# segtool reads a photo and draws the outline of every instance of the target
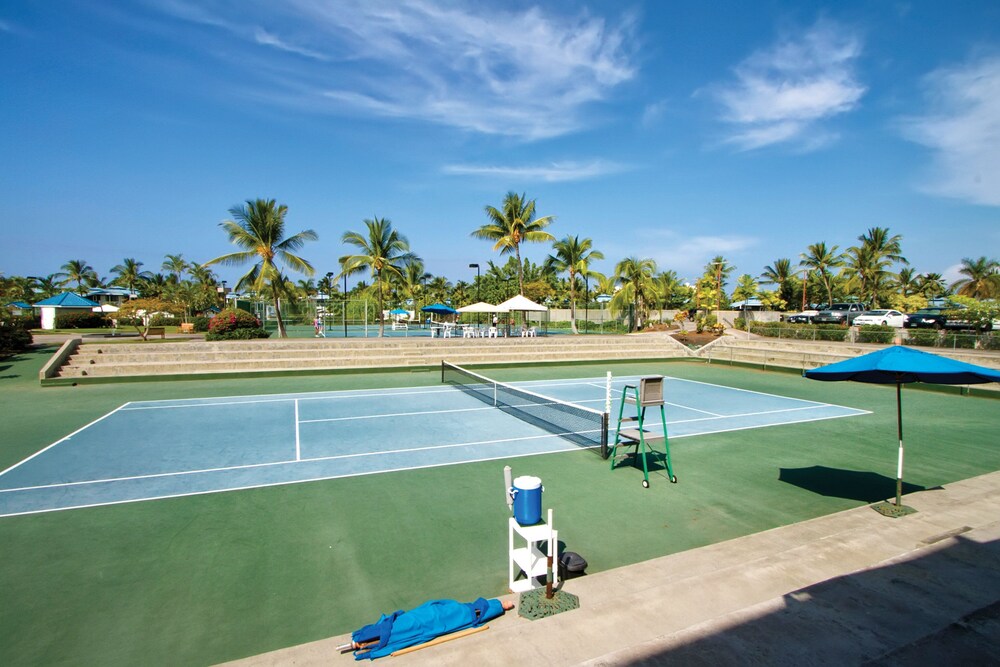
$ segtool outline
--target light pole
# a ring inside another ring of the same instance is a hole
[[[717,325],[721,324],[721,303],[722,299],[721,286],[721,276],[722,268],[725,262],[714,262],[710,265],[716,266],[717,269],[716,274],[716,287],[717,309]]]
[[[808,271],[803,269],[802,297],[802,307],[801,312],[804,312],[806,308],[806,303],[807,281]]]
[[[480,282],[481,274],[480,265],[477,263],[470,263],[468,268],[475,268],[477,272],[476,282],[477,294],[477,302],[481,302],[480,293]],[[480,326],[480,315],[477,311],[477,330]]]
[[[221,281],[222,286],[219,290],[221,298],[221,306],[223,310],[226,306],[226,288],[227,280]]]
[[[348,336],[347,321],[347,310],[348,304],[347,295],[347,276],[346,271],[343,275],[344,285],[343,310],[343,318],[344,334],[345,340]]]
[[[324,305],[324,314],[323,319],[324,331],[329,328],[328,323],[330,303],[332,302],[333,277],[334,273],[329,271],[326,275],[328,292],[326,302]]]
[[[585,283],[585,333],[589,333],[589,275],[585,271],[584,275]]]

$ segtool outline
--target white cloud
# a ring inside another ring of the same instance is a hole
[[[634,244],[609,243],[605,253],[608,257],[634,255],[653,258],[656,262],[659,270],[674,270],[683,278],[694,281],[701,274],[707,262],[716,255],[722,255],[732,262],[737,255],[760,244],[759,238],[741,235],[705,235],[689,236],[670,229],[655,228],[638,228],[629,238],[641,239],[641,250],[637,252]]]
[[[734,68],[735,81],[710,87],[705,90],[723,106],[722,119],[735,127],[724,141],[746,151],[776,144],[791,143],[806,151],[827,144],[834,135],[817,128],[819,121],[854,110],[865,92],[855,73],[855,64],[861,53],[861,42],[857,36],[839,24],[822,19],[800,36],[784,39],[767,49],[754,53]],[[816,142],[815,133],[821,134],[825,140]]]
[[[248,2],[235,5],[206,1],[194,5],[181,0],[153,0],[175,18],[219,28],[255,46],[265,46],[316,62],[289,67],[278,60],[261,62],[261,53],[252,53],[244,63],[249,78],[269,76],[269,95],[277,96],[284,85],[286,103],[335,112],[361,112],[423,120],[477,132],[511,136],[530,140],[561,135],[587,126],[586,108],[607,99],[615,87],[635,76],[632,54],[634,19],[626,15],[615,24],[585,13],[567,17],[536,7],[519,11],[457,0],[434,2],[427,0],[292,0],[286,3]]]
[[[952,68],[942,68],[931,73],[925,80],[930,107],[925,115],[902,120],[903,133],[909,139],[932,149],[934,156],[931,174],[922,187],[925,191],[982,205],[1000,206],[1000,57],[989,57]]]
[[[497,177],[507,180],[520,180],[554,182],[564,182],[584,180],[623,171],[627,169],[624,165],[600,160],[594,160],[589,162],[578,162],[574,161],[556,162],[545,165],[523,166],[454,165],[448,165],[443,168],[444,173],[453,175]]]
[[[279,38],[269,33],[263,29],[257,28],[254,32],[254,38],[256,42],[263,45],[272,46],[278,49],[303,56],[309,58],[322,61],[328,60],[328,58],[322,54],[312,50],[286,43]]]

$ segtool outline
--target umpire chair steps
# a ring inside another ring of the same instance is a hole
[[[614,470],[619,447],[625,448],[634,447],[634,452],[624,452],[623,457],[634,454],[636,458],[641,458],[644,477],[641,485],[648,489],[649,481],[647,458],[647,450],[651,455],[654,450],[646,441],[646,434],[650,432],[644,428],[646,407],[659,407],[663,433],[663,439],[665,451],[665,463],[670,481],[676,484],[677,478],[672,469],[663,398],[663,376],[642,377],[638,385],[625,385],[622,390],[615,440],[611,452],[611,470]],[[625,404],[636,405],[636,416],[625,416]],[[635,428],[627,427],[623,429],[623,424],[636,424]]]

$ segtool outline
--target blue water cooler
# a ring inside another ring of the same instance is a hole
[[[532,476],[519,476],[513,480],[513,484],[510,491],[513,498],[513,505],[514,517],[519,525],[534,525],[541,521],[542,504],[541,499],[543,489],[540,478]]]

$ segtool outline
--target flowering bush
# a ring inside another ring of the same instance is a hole
[[[270,334],[262,328],[260,320],[250,313],[240,309],[226,308],[210,319],[206,340],[245,340],[259,338],[267,338]]]

